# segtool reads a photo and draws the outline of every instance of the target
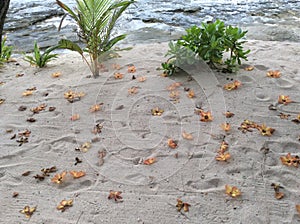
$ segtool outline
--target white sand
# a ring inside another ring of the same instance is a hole
[[[253,71],[240,70],[238,75],[219,74],[202,66],[197,71],[186,69],[195,80],[189,81],[187,76],[179,75],[164,79],[156,69],[166,59],[167,43],[134,46],[133,50],[121,52],[121,58],[108,60],[105,64],[109,71],[102,73],[100,79],[86,78],[91,73],[77,54],[65,54],[42,69],[33,68],[21,59],[17,59],[19,66],[12,62],[0,70],[0,81],[5,82],[0,88],[0,97],[6,100],[0,105],[1,117],[0,134],[0,183],[1,223],[27,223],[28,218],[19,212],[27,205],[38,207],[28,223],[157,223],[298,223],[300,219],[294,207],[300,203],[300,179],[299,168],[283,166],[279,157],[290,152],[294,155],[300,155],[299,126],[291,121],[300,113],[300,75],[299,60],[300,45],[296,43],[256,41],[250,41],[247,45],[252,50],[247,63],[256,67]],[[76,180],[69,177],[60,185],[51,182],[52,173],[41,182],[32,177],[41,173],[40,169],[56,166],[58,171],[83,170],[87,175]],[[228,162],[217,162],[215,157],[224,133],[220,126],[226,119],[223,114],[227,109],[236,114],[227,120],[232,125],[232,129],[225,139],[229,144],[229,151],[232,157]],[[238,128],[245,118],[277,129],[271,137],[263,136],[257,131],[242,133]],[[200,122],[199,115],[194,114],[195,104],[201,104],[203,109],[212,111],[214,121],[209,123]],[[175,82],[181,82],[179,103],[170,101],[168,86]],[[69,90],[87,93],[80,101],[71,103],[64,99],[64,93]],[[26,129],[32,131],[28,142],[20,146],[11,136]],[[276,103],[280,94],[287,95],[295,102],[288,105],[277,105],[277,111],[268,110],[268,105]],[[225,194],[224,184],[237,186],[242,192],[242,197],[232,198]],[[238,89],[231,91],[222,90],[222,86],[231,81],[226,79],[238,79],[244,84]],[[62,199],[74,199],[73,206],[64,212],[57,211],[56,207]],[[192,205],[189,212],[178,212],[175,206],[177,197]],[[110,190],[122,191],[123,203],[118,203],[107,199]],[[281,184],[285,197],[280,200],[275,199],[271,183]],[[124,79],[114,80],[112,63],[120,63]],[[267,70],[278,70],[283,73],[279,80],[266,77]],[[93,140],[92,146],[86,153],[74,150],[84,143]],[[46,110],[33,115],[30,109],[43,103],[47,104]],[[89,107],[96,103],[104,103],[100,112],[90,113]],[[165,110],[162,116],[151,116],[151,109],[157,106]],[[168,137],[179,141],[177,149],[170,149],[167,144]],[[97,135],[90,133],[96,123],[103,124],[102,132]],[[183,87],[194,89],[196,98],[191,99],[187,97]],[[99,165],[98,150],[107,150],[103,165]],[[31,87],[38,88],[31,96],[23,97],[22,92]],[[194,140],[183,139],[181,135],[183,130],[193,134]],[[157,158],[157,162],[148,166],[141,161],[151,157]],[[136,73],[127,73],[127,65],[133,63],[136,67]],[[138,94],[128,95],[128,89],[134,86],[138,87]],[[278,117],[280,111],[291,115],[287,121]],[[139,77],[144,76],[148,79],[143,83],[132,79],[132,75]],[[70,121],[71,114],[80,114],[80,120]],[[62,72],[61,78],[51,78],[53,72]],[[31,124],[25,120],[33,116],[37,121]],[[264,146],[269,148],[269,153],[265,154],[260,149]],[[18,111],[19,106],[27,106],[27,111]],[[76,156],[83,162],[74,166]],[[48,112],[50,106],[56,107],[56,111]],[[32,171],[28,176],[21,176],[26,171]],[[14,191],[20,193],[16,198],[12,197]],[[24,73],[22,77],[15,76]],[[11,128],[12,133],[6,133]]]

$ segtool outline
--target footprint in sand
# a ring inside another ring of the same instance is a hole
[[[254,89],[254,94],[257,100],[259,101],[266,102],[264,101],[269,101],[271,99],[269,95],[268,94],[268,90],[266,88],[262,87],[258,87]]]
[[[246,84],[255,83],[256,81],[253,77],[245,75],[240,75],[242,76],[238,76],[238,80],[242,82],[244,84]]]
[[[278,87],[286,89],[287,88],[292,88],[294,85],[295,84],[291,81],[287,79],[283,78],[279,79],[276,79],[274,82]]]

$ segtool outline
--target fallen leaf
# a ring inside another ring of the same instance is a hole
[[[28,137],[25,137],[23,136],[21,137],[17,140],[15,141],[21,144],[18,145],[21,146],[25,143],[28,143]]]
[[[219,153],[223,154],[226,150],[227,151],[229,146],[227,142],[223,141],[222,141],[221,145],[218,151],[218,153]]]
[[[296,210],[298,213],[299,216],[300,214],[300,204],[296,204],[296,207],[295,205]]]
[[[281,95],[279,95],[278,99],[278,103],[281,104],[287,105],[288,104],[292,102],[293,102],[290,98],[289,96]]]
[[[32,171],[27,171],[23,173],[22,176],[29,176],[31,172]]]
[[[283,198],[284,197],[284,193],[282,192],[275,192],[275,198],[279,200]]]
[[[185,139],[190,140],[194,139],[193,138],[192,134],[188,133],[184,131],[182,133],[182,137]]]
[[[99,103],[101,104],[96,104],[91,106],[89,110],[91,113],[96,112],[101,110],[101,105],[102,107],[103,103]]]
[[[132,86],[134,87],[129,88],[128,90],[128,94],[132,95],[137,93],[138,91],[138,87]]]
[[[124,74],[117,72],[119,73],[114,73],[114,78],[117,79],[123,79],[124,75]]]
[[[24,111],[28,108],[25,106],[21,106],[17,109],[20,111]]]
[[[61,76],[61,72],[55,72],[54,74],[53,72],[51,76],[54,78],[57,78]]]
[[[260,126],[259,124],[257,127],[258,129],[263,136],[272,136],[273,132],[274,134],[275,129],[270,127],[268,127],[264,124]]]
[[[5,99],[0,99],[0,105],[4,103],[5,101]]]
[[[15,77],[20,77],[24,76],[24,73],[19,73],[15,75],[17,76]]]
[[[26,130],[18,133],[18,137],[19,136],[29,137],[31,133],[31,131],[27,129]]]
[[[12,197],[15,198],[19,196],[19,193],[17,192],[13,192]]]
[[[102,132],[103,125],[99,123],[95,125],[92,131],[93,134],[98,134]]]
[[[111,199],[113,199],[117,202],[121,200],[122,200],[121,192],[122,193],[121,191],[116,191],[110,190],[110,192],[108,197],[109,201]]]
[[[230,159],[231,157],[230,153],[228,152],[224,152],[226,153],[218,153],[218,155],[214,158],[218,161],[226,161]]]
[[[49,176],[50,173],[53,173],[57,171],[57,170],[56,166],[53,166],[49,168],[42,168],[41,171],[42,172],[44,176]]]
[[[38,89],[34,86],[34,87],[27,88],[26,90],[29,91],[34,91]]]
[[[24,91],[22,94],[22,96],[29,96],[33,94],[33,91]]]
[[[225,193],[230,196],[234,198],[239,196],[241,195],[241,191],[236,187],[235,186],[225,185]]]
[[[150,165],[156,162],[156,158],[150,158],[143,161],[144,166],[145,165]]]
[[[142,82],[146,81],[147,78],[144,76],[143,77],[139,77],[137,78],[138,82]]]
[[[75,101],[79,101],[84,95],[85,97],[85,93],[83,92],[74,92],[71,90],[68,91],[64,93],[64,98],[68,100],[71,104],[72,103]]]
[[[210,111],[204,112],[202,109],[200,112],[200,117],[201,115],[200,121],[205,122],[211,122],[213,119],[212,115]]]
[[[187,96],[190,98],[194,98],[195,96],[195,94],[193,90],[189,90]]]
[[[87,142],[83,144],[79,147],[81,152],[87,152],[91,147],[91,143],[89,142]]]
[[[291,153],[287,153],[287,155],[285,156],[281,156],[280,159],[283,165],[298,167],[300,162],[300,160],[298,156],[291,156]]]
[[[69,199],[71,200],[62,200],[57,207],[57,210],[61,210],[63,212],[68,208],[73,206],[73,199]]]
[[[38,113],[46,109],[47,105],[46,104],[42,104],[36,107],[31,109],[30,111],[32,111],[34,113]]]
[[[130,65],[129,67],[128,65],[128,73],[135,73],[136,71],[136,67],[134,65]]]
[[[98,159],[99,157],[98,165],[101,166],[104,164],[104,157],[106,156],[107,152],[104,148],[103,150],[99,150],[98,153]]]
[[[281,76],[281,72],[278,70],[272,70],[267,72],[267,77],[276,78],[280,78]]]
[[[292,115],[288,114],[280,113],[278,116],[282,119],[287,119]]]
[[[168,139],[167,143],[170,148],[174,149],[178,146],[178,142],[173,140],[174,139]]]
[[[19,211],[23,214],[25,214],[26,218],[30,218],[36,210],[37,207],[34,207],[30,208],[29,206],[25,206],[23,210]]]
[[[229,132],[231,129],[231,125],[230,124],[226,122],[227,123],[222,123],[221,126],[222,130],[226,131],[224,132]]]
[[[71,121],[75,121],[80,119],[80,115],[79,114],[76,114],[72,115],[70,119]]]
[[[240,81],[236,80],[235,81],[224,85],[223,89],[224,87],[224,89],[229,91],[234,90],[241,86],[242,83]]]
[[[34,178],[40,181],[42,181],[46,178],[45,177],[44,175],[36,174],[37,175],[33,176]]]
[[[232,118],[235,114],[229,111],[228,111],[224,114],[226,118]]]
[[[64,172],[56,174],[51,180],[51,182],[58,184],[61,184],[65,179],[65,177],[67,173],[65,170]]]
[[[246,71],[250,71],[254,70],[254,66],[248,66],[243,69]]]
[[[151,110],[151,114],[154,116],[161,116],[163,113],[165,111],[157,107],[152,109]]]
[[[69,173],[74,177],[72,178],[78,179],[76,178],[80,178],[86,175],[87,174],[83,171],[71,171]]]
[[[36,122],[36,119],[32,117],[30,119],[29,117],[26,121],[31,123]]]
[[[177,205],[176,206],[178,211],[181,211],[183,207],[184,212],[188,212],[189,210],[190,204],[186,203],[179,199],[177,199]]]
[[[278,199],[278,200],[283,198],[284,197],[284,193],[279,191],[281,190],[280,189],[284,187],[282,187],[278,184],[272,183],[271,185],[273,188],[275,192],[275,198]]]
[[[50,106],[48,110],[51,112],[56,110],[56,107],[51,106],[51,108]]]

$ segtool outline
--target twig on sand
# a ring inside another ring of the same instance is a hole
[[[78,224],[81,217],[83,213],[83,211],[82,211],[79,216],[76,222],[76,224]]]

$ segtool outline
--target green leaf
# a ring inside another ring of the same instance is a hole
[[[80,46],[73,42],[69,40],[65,39],[61,39],[58,44],[58,48],[65,49],[66,49],[77,52],[82,55],[83,55],[83,51],[80,47]]]

